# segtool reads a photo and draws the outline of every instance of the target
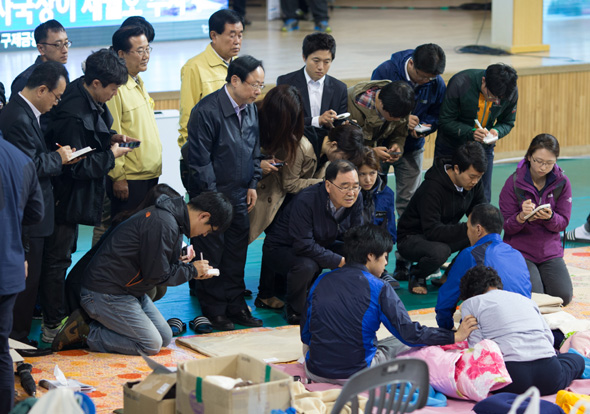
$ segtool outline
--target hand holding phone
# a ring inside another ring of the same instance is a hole
[[[349,112],[345,112],[345,113],[340,114],[336,116],[336,120],[340,120],[345,119],[349,117],[350,117],[351,114]]]
[[[141,142],[139,141],[131,141],[129,142],[121,142],[119,143],[119,147],[124,148],[136,148],[140,146]]]

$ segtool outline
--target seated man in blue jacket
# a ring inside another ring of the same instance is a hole
[[[524,259],[521,253],[502,241],[501,233],[504,221],[500,210],[490,204],[479,204],[474,207],[467,220],[467,233],[471,246],[463,250],[456,256],[447,272],[447,280],[440,288],[436,307],[435,307],[437,323],[441,328],[452,329],[454,325],[453,316],[460,297],[460,281],[467,271],[477,265],[484,265],[495,269],[502,280],[504,290],[520,294],[531,299],[531,286],[530,275]]]
[[[264,260],[272,271],[281,275],[286,275],[286,304],[285,308],[286,318],[289,324],[299,324],[301,314],[304,310],[306,292],[314,277],[318,275],[322,269],[334,269],[345,264],[345,258],[340,254],[342,237],[347,230],[362,223],[362,215],[363,205],[357,170],[351,162],[344,160],[337,160],[326,167],[325,182],[314,185],[300,192],[277,217],[274,224],[267,230],[263,250]]]
[[[112,230],[86,268],[82,283],[80,304],[93,321],[88,326],[80,309],[73,312],[51,346],[56,351],[85,341],[92,351],[139,355],[140,351],[153,356],[170,343],[173,331],[147,294],[156,286],[177,286],[194,279],[203,280],[211,277],[208,261],[200,260],[190,263],[191,257],[181,257],[183,236],[190,237],[205,236],[213,232],[223,232],[229,227],[233,214],[233,208],[229,199],[221,193],[205,192],[193,198],[187,204],[182,197],[171,198],[166,195],[159,196],[154,205],[138,212]]]
[[[346,266],[322,275],[313,283],[307,298],[306,312],[302,315],[301,328],[301,338],[304,345],[306,376],[313,381],[340,384],[360,370],[392,359],[407,346],[445,345],[465,340],[471,331],[477,328],[477,321],[471,316],[466,316],[456,333],[446,329],[425,327],[416,322],[412,322],[403,304],[391,286],[379,278],[387,263],[387,255],[392,249],[392,239],[386,229],[372,224],[368,224],[348,230],[344,240],[344,248],[346,255]],[[378,342],[376,333],[382,322],[394,336]]]

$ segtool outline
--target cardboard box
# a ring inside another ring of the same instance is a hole
[[[167,368],[144,356],[144,359],[153,370],[143,381],[128,382],[123,386],[124,400],[124,410],[125,414],[175,414],[176,404],[176,390],[177,376],[176,372]]]
[[[176,409],[177,414],[260,414],[269,413],[274,409],[280,409],[284,410],[291,406],[290,384],[293,380],[291,376],[272,367],[259,360],[244,354],[237,355],[188,361],[178,364]],[[227,390],[203,380],[209,375],[219,375],[253,381],[254,385]]]

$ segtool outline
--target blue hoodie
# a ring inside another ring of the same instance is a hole
[[[375,69],[372,74],[371,80],[382,80],[387,79],[393,81],[401,80],[405,81],[414,88],[416,99],[416,106],[412,114],[418,117],[421,123],[433,125],[430,134],[438,128],[439,111],[445,94],[446,88],[444,81],[439,74],[435,80],[422,85],[415,85],[407,79],[406,75],[405,66],[408,59],[412,57],[414,50],[410,49],[392,54],[391,59],[384,62]],[[424,138],[417,139],[408,134],[404,148],[404,153],[418,150],[424,147]]]

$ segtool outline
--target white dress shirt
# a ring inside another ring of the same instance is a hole
[[[304,68],[304,73],[308,90],[312,120],[311,125],[315,127],[320,128],[319,121],[320,112],[324,86],[325,75],[317,81],[313,81]]]

